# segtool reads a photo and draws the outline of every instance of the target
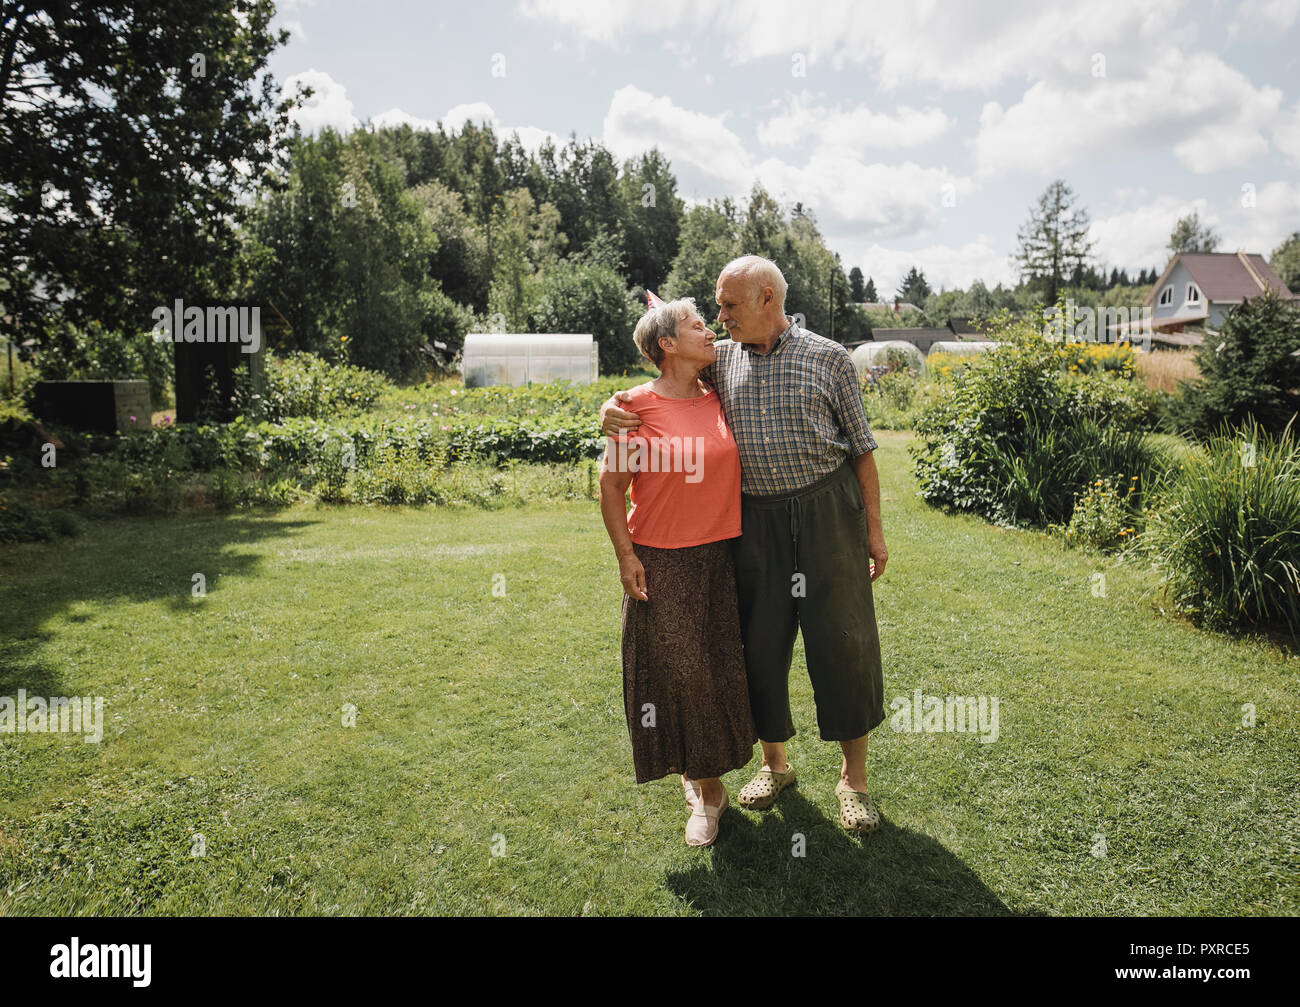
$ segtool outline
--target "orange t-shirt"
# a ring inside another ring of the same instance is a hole
[[[632,506],[626,517],[632,542],[658,548],[683,548],[740,536],[741,526],[739,453],[715,391],[690,399],[665,398],[650,390],[648,384],[631,389],[631,401],[621,407],[640,416],[640,426],[628,434],[608,438],[609,468],[632,473],[630,492]]]

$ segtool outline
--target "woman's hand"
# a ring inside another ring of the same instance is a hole
[[[647,601],[645,574],[642,564],[635,554],[629,554],[619,560],[620,578],[626,595],[637,600]]]

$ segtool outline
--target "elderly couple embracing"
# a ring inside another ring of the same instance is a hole
[[[600,480],[602,516],[616,552],[623,589],[622,648],[624,698],[637,784],[680,773],[689,815],[684,836],[689,846],[711,845],[730,801],[721,776],[749,764],[756,739],[762,746],[762,770],[736,794],[742,808],[766,810],[796,777],[784,744],[795,734],[787,688],[796,632],[801,630],[821,739],[840,743],[843,759],[837,794],[844,829],[866,832],[878,828],[880,817],[866,790],[867,734],[884,720],[881,656],[871,586],[887,563],[874,449],[855,369],[844,346],[798,327],[785,313],[786,281],[774,262],[748,255],[725,266],[715,287],[720,321],[731,338],[717,343],[691,299],[652,303],[633,333],[639,350],[660,372],[659,378],[609,399],[601,409],[602,432],[609,437]]]

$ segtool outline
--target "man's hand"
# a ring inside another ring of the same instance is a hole
[[[616,436],[626,431],[634,429],[640,425],[639,414],[625,411],[616,405],[620,402],[625,403],[631,399],[630,392],[623,390],[614,393],[612,397],[603,404],[600,411],[600,425],[602,433],[606,436]]]
[[[870,578],[873,582],[883,574],[888,557],[888,553],[883,536],[868,535],[868,550],[871,561],[870,570]]]

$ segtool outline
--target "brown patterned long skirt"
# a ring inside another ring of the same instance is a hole
[[[749,763],[757,737],[751,717],[730,540],[724,540],[694,547],[665,549],[634,544],[633,549],[645,569],[647,602],[624,595],[622,613],[622,655],[625,705],[637,784],[680,773],[692,779],[715,778]]]

